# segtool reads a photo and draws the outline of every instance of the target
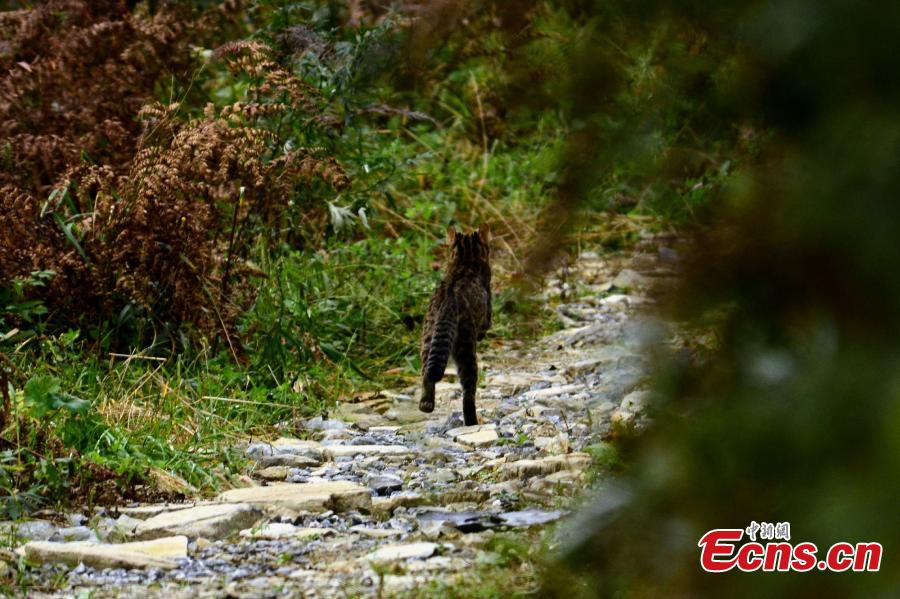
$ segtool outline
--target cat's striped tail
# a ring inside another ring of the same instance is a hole
[[[458,324],[458,317],[456,303],[452,297],[447,299],[440,311],[434,329],[425,369],[425,379],[432,383],[436,383],[442,379],[445,371],[457,332]]]

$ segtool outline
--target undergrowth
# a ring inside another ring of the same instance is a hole
[[[491,339],[540,333],[540,307],[510,292],[523,276],[524,250],[538,234],[539,217],[560,183],[563,151],[573,125],[566,107],[536,109],[521,101],[524,81],[536,97],[550,96],[565,84],[566,45],[577,41],[587,26],[562,8],[537,1],[519,16],[495,6],[446,5],[446,15],[423,12],[410,2],[386,11],[366,3],[139,3],[131,13],[120,4],[54,0],[41,8],[7,12],[0,19],[4,99],[0,104],[7,140],[0,157],[0,368],[4,407],[0,423],[0,515],[16,516],[63,501],[85,502],[211,492],[228,484],[243,465],[231,448],[248,436],[271,436],[366,390],[411,384],[418,377],[417,337],[429,294],[441,273],[446,225],[491,224],[498,298]],[[570,241],[625,247],[657,213],[637,196],[625,167],[610,173]],[[730,168],[713,159],[715,170],[698,170],[683,203],[690,207],[708,202],[706,182],[728,176]],[[129,30],[142,51],[97,33]],[[42,49],[40,35],[54,42]],[[510,36],[516,26],[529,34]]]

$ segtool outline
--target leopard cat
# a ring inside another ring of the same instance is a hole
[[[422,365],[423,391],[419,405],[421,411],[429,413],[435,409],[435,384],[442,379],[449,357],[453,357],[463,392],[463,412],[465,425],[478,425],[475,400],[478,375],[476,345],[485,335],[492,323],[491,304],[490,234],[487,226],[482,224],[476,232],[469,234],[458,233],[452,226],[448,229],[448,244],[450,248],[450,259],[444,276],[431,298],[423,327],[420,356]]]

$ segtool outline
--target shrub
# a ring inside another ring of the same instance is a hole
[[[234,319],[253,297],[247,279],[255,270],[242,261],[256,233],[279,233],[283,212],[292,205],[308,210],[307,223],[325,214],[324,205],[310,205],[308,189],[322,182],[326,188],[341,188],[349,182],[342,168],[319,148],[299,146],[297,140],[282,133],[284,121],[298,122],[307,130],[328,126],[316,90],[276,65],[261,43],[231,43],[216,53],[245,88],[245,98],[220,107],[210,104],[194,119],[176,102],[165,105],[150,100],[154,84],[167,71],[182,71],[192,63],[186,36],[189,29],[194,41],[210,28],[210,13],[183,22],[183,10],[172,7],[151,17],[130,15],[117,3],[93,5],[73,0],[58,0],[36,10],[6,18],[2,30],[18,60],[7,65],[0,115],[7,138],[7,161],[0,174],[0,288],[40,270],[56,273],[46,285],[29,291],[44,302],[56,323],[94,328],[109,322],[127,344],[148,336],[157,339],[185,322],[209,337],[222,332],[231,346]],[[54,40],[42,55],[34,47],[43,33]]]

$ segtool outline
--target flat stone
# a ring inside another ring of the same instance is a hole
[[[462,434],[456,436],[456,441],[463,444],[475,447],[486,446],[491,444],[498,440],[498,435],[496,430],[491,429],[485,430]]]
[[[417,589],[421,589],[427,586],[429,582],[429,578],[423,575],[412,576],[410,575],[395,575],[389,574],[382,577],[379,590],[383,593],[383,596],[390,597],[404,594]]]
[[[393,511],[399,507],[413,507],[421,505],[427,501],[425,497],[419,493],[411,491],[396,493],[389,497],[376,497],[372,499],[372,513],[387,516],[392,515]]]
[[[188,538],[184,536],[174,536],[149,541],[118,544],[104,544],[89,542],[56,543],[43,541],[28,542],[24,547],[24,552],[28,560],[41,564],[62,563],[73,567],[82,563],[87,566],[99,569],[112,568],[151,568],[172,569],[178,566],[176,559],[187,557]]]
[[[291,572],[287,577],[292,580],[314,578],[321,574],[316,570],[296,569]]]
[[[613,280],[612,283],[613,287],[621,289],[634,289],[640,287],[646,287],[650,285],[651,280],[647,277],[631,269],[622,269]]]
[[[531,508],[525,510],[500,514],[499,517],[505,525],[516,527],[527,527],[545,524],[557,520],[563,516],[563,512],[556,510],[550,510],[550,511]]]
[[[295,483],[274,484],[263,487],[255,487],[229,490],[219,495],[219,501],[237,503],[244,503],[264,509],[285,509],[294,512],[304,511],[317,513],[331,510],[339,512],[357,509],[368,510],[372,505],[370,490],[358,484],[347,481],[334,481],[315,483]]]
[[[533,391],[526,392],[526,396],[532,399],[539,399],[560,396],[566,394],[570,394],[584,389],[584,385],[578,384],[569,384],[567,385],[555,386]]]
[[[549,497],[571,492],[576,489],[576,483],[580,482],[580,473],[569,471],[560,471],[545,477],[533,477],[529,479],[526,493],[536,493],[544,496]],[[570,478],[559,478],[560,475],[572,477]]]
[[[391,492],[398,491],[402,488],[403,480],[397,476],[389,475],[376,475],[370,477],[367,482],[367,485],[379,495],[389,495]]]
[[[163,513],[171,512],[195,507],[201,503],[192,502],[190,503],[181,503],[149,504],[130,507],[119,507],[114,510],[122,515],[126,515],[133,518],[144,520]]]
[[[341,444],[338,442],[349,441],[356,438],[356,433],[349,429],[335,429],[318,432],[319,440],[323,446]]]
[[[433,483],[448,484],[458,480],[458,474],[449,468],[441,467],[426,473],[425,477],[428,481]]]
[[[492,423],[475,425],[457,427],[450,429],[445,434],[452,439],[456,440],[461,435],[475,433],[479,432],[496,430],[496,424]]]
[[[584,470],[592,463],[591,455],[584,453],[574,453],[566,455],[549,457],[541,459],[526,459],[499,465],[498,476],[503,480],[517,478],[521,479],[533,476],[545,476],[563,470]]]
[[[401,403],[393,406],[383,414],[383,419],[400,425],[411,426],[423,422],[429,418],[429,414],[424,413],[419,410],[417,405],[410,403]],[[440,401],[442,398],[438,391],[436,400]],[[448,391],[448,395],[452,393]]]
[[[547,483],[556,487],[567,487],[572,489],[576,489],[580,485],[582,478],[581,472],[574,470],[561,470],[549,475],[544,479]]]
[[[518,493],[522,488],[524,486],[522,481],[517,479],[511,479],[489,485],[488,490],[491,497],[494,497],[502,495],[510,495]]]
[[[356,525],[349,528],[349,531],[354,532],[366,537],[373,538],[386,538],[403,535],[403,530],[391,528],[372,528],[361,525]]]
[[[412,559],[426,559],[435,554],[439,544],[427,542],[418,542],[416,543],[386,545],[367,555],[364,559],[379,564]]]
[[[497,386],[510,387],[515,391],[529,387],[535,381],[535,377],[530,375],[513,373],[500,373],[487,377],[487,386]]]
[[[455,488],[452,486],[445,491],[439,493],[438,498],[441,504],[448,507],[453,507],[449,504],[460,503],[472,503],[477,504],[486,501],[490,495],[489,491],[485,488]]]
[[[399,426],[376,425],[378,426],[372,426],[368,428],[369,432],[394,433],[396,433],[402,428]]]
[[[141,523],[135,530],[135,536],[139,539],[152,539],[172,535],[185,535],[192,538],[201,537],[214,540],[221,539],[236,531],[249,527],[258,520],[261,515],[259,509],[249,504],[236,502],[205,505],[178,511],[160,514]]]
[[[263,456],[257,459],[259,466],[263,468],[276,467],[281,466],[289,468],[306,468],[318,466],[322,462],[321,458],[316,458],[305,455],[287,454],[276,454],[269,456]]]
[[[364,430],[371,430],[384,424],[385,418],[380,414],[362,410],[355,404],[342,404],[336,411],[340,418],[350,423],[355,424],[360,428]]]
[[[326,536],[336,532],[330,528],[321,528],[299,527],[289,523],[276,523],[272,522],[258,528],[245,529],[240,532],[240,536],[245,538],[270,540],[287,539],[293,539],[304,540]]]
[[[324,450],[326,457],[333,459],[339,457],[362,455],[369,456],[373,455],[384,456],[401,456],[412,455],[413,451],[408,447],[397,445],[326,445]]]
[[[302,453],[303,450],[314,450],[322,447],[319,443],[313,440],[307,439],[299,439],[291,437],[280,437],[270,444],[275,448],[284,453]],[[339,428],[346,428],[345,424]]]
[[[539,437],[534,439],[534,444],[537,449],[549,454],[566,454],[569,448],[569,438],[567,434],[563,433],[558,435],[550,437]]]
[[[326,419],[321,416],[317,416],[307,420],[305,423],[305,428],[312,430],[340,430],[348,427],[347,423],[337,419]]]
[[[321,461],[323,457],[322,445],[315,441],[298,439],[287,437],[282,437],[270,443],[266,442],[260,442],[254,443],[248,446],[245,452],[249,457],[258,460],[269,457],[279,455],[292,455],[301,456]]]
[[[270,481],[285,481],[290,471],[290,467],[278,465],[280,466],[270,466],[256,472],[255,476],[260,479]]]
[[[590,357],[570,363],[563,368],[570,378],[581,374],[592,373],[609,372],[625,366],[640,366],[643,362],[643,358],[640,354],[621,346],[603,346],[591,352]]]

